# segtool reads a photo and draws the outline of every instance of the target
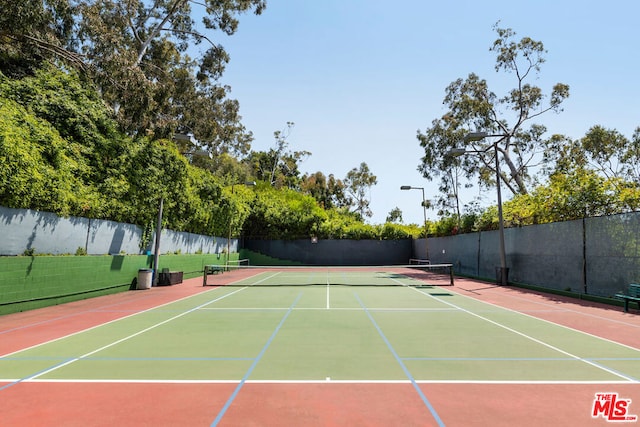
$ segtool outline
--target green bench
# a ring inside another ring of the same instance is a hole
[[[203,286],[207,286],[207,276],[210,275],[220,274],[224,273],[224,266],[218,265],[205,265],[204,267],[203,282]]]
[[[640,310],[640,284],[629,284],[628,289],[624,292],[617,293],[615,296],[616,298],[624,300],[624,311],[628,313],[629,306],[629,302],[632,301],[637,303]]]

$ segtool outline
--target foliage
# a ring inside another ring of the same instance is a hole
[[[283,188],[298,189],[300,181],[300,173],[298,169],[299,163],[312,153],[305,151],[290,151],[288,139],[294,125],[294,122],[287,122],[287,128],[282,131],[278,131],[274,132],[274,137],[276,142],[275,147],[266,152],[251,152],[245,161],[249,166],[257,180],[266,181],[276,188]]]
[[[328,211],[328,219],[322,223],[319,232],[318,237],[329,239],[364,238],[377,238],[377,233],[374,231],[372,226],[362,223],[358,217],[346,209]]]
[[[569,86],[561,83],[556,84],[549,95],[544,95],[540,88],[527,82],[540,71],[546,52],[542,43],[525,36],[517,41],[513,30],[500,28],[497,23],[494,28],[498,36],[490,50],[496,54],[495,70],[514,74],[516,87],[501,97],[490,90],[486,81],[472,72],[466,79],[457,79],[447,87],[444,102],[449,111],[441,118],[433,120],[431,126],[423,133],[419,131],[417,137],[425,153],[419,168],[425,178],[430,180],[437,176],[442,176],[440,187],[445,198],[457,192],[461,177],[471,178],[479,175],[481,186],[493,187],[496,181],[495,156],[498,156],[502,172],[499,178],[513,194],[526,194],[534,177],[529,174],[536,161],[540,160],[548,145],[548,140],[542,139],[547,128],[531,121],[549,111],[561,112],[561,103],[569,96]],[[483,130],[499,139],[488,141],[468,141],[463,148],[476,154],[459,157],[447,155],[453,148],[458,148],[469,131]]]
[[[318,203],[325,209],[349,207],[349,201],[345,193],[345,186],[342,180],[338,179],[331,173],[328,177],[319,171],[311,175],[305,174],[301,179],[300,188],[303,193],[308,194],[315,198]]]
[[[43,61],[61,58],[79,67],[83,66],[82,57],[67,49],[72,43],[72,31],[74,22],[73,9],[68,0],[25,0],[18,2],[11,0],[0,0],[0,49],[0,70],[7,76],[13,78],[20,78],[33,74],[34,70],[40,67]]]
[[[377,184],[377,177],[370,172],[368,165],[363,161],[358,168],[354,168],[349,171],[344,181],[346,191],[351,197],[351,202],[350,204],[355,206],[355,213],[357,213],[359,218],[372,217],[372,212],[369,207],[370,203],[367,194],[368,191],[372,186]]]
[[[163,201],[163,227],[209,235],[286,239],[307,238],[395,239],[424,237],[425,226],[395,224],[403,215],[396,207],[383,225],[367,225],[361,220],[372,215],[367,194],[377,181],[365,162],[349,171],[344,181],[320,172],[300,177],[299,164],[310,152],[289,150],[288,139],[293,123],[274,135],[277,144],[267,152],[248,152],[251,135],[240,125],[237,102],[226,99],[227,88],[217,86],[216,80],[223,70],[227,55],[219,45],[211,48],[195,61],[184,55],[187,42],[207,40],[193,25],[191,3],[181,0],[140,7],[144,2],[28,0],[19,4],[0,0],[0,4],[8,13],[0,17],[0,201],[0,205],[132,223],[142,226],[149,238],[153,231],[159,205]],[[425,150],[420,168],[425,178],[441,177],[438,221],[425,224],[430,237],[498,228],[497,207],[479,209],[473,205],[460,213],[458,190],[465,179],[479,176],[482,186],[495,186],[495,152],[500,157],[502,183],[515,195],[504,204],[505,226],[519,226],[640,210],[640,126],[630,139],[613,130],[594,125],[581,140],[573,141],[559,134],[544,140],[545,127],[530,121],[547,111],[559,111],[569,87],[558,83],[547,98],[526,80],[540,70],[545,52],[542,44],[526,37],[516,42],[513,30],[495,27],[498,37],[491,50],[497,54],[496,70],[515,74],[517,87],[500,98],[488,89],[487,82],[472,74],[449,85],[445,101],[449,112],[417,137]],[[235,32],[238,12],[263,10],[263,0],[205,0],[210,7],[205,25],[228,34]],[[494,143],[472,142],[467,147],[477,154],[456,159],[444,155],[475,127],[501,136]],[[528,175],[534,159],[542,157],[546,183],[530,188],[536,177]],[[177,131],[194,135],[200,147],[165,138]],[[256,179],[261,182],[254,189],[236,183]],[[215,156],[199,157],[202,146]],[[87,22],[73,21],[81,15]]]
[[[526,225],[534,223],[553,222],[571,220],[587,217],[609,215],[636,210],[639,206],[640,189],[636,186],[632,187],[626,186],[618,180],[604,178],[589,170],[581,170],[571,175],[559,174],[551,175],[549,185],[538,187],[530,196],[517,197],[512,201],[505,203],[505,221],[514,225]]]
[[[221,154],[209,157],[201,156],[192,156],[191,163],[200,168],[205,169],[221,179],[225,184],[230,185],[236,182],[247,182],[255,179],[253,172],[247,163],[236,158],[228,153],[221,153]]]
[[[66,216],[78,211],[83,199],[89,191],[77,176],[79,167],[71,151],[58,132],[47,122],[36,117],[14,101],[0,98],[0,204],[10,207],[49,210]]]
[[[640,187],[633,183],[621,181],[617,178],[606,178],[599,175],[594,170],[580,169],[569,173],[556,173],[550,176],[548,184],[538,186],[529,194],[515,196],[503,204],[503,215],[505,227],[515,227],[535,224],[573,220],[589,217],[610,215],[640,210]],[[462,233],[475,231],[494,230],[498,229],[498,215],[497,206],[489,206],[483,210],[463,215],[456,231]],[[451,217],[445,217],[438,220],[437,233],[441,235],[455,234],[451,225]]]
[[[382,225],[372,225],[363,223],[357,215],[344,209],[333,210],[327,211],[328,219],[321,224],[319,231],[318,237],[326,239],[384,240],[391,239],[404,239],[419,236],[422,230],[415,225],[406,225],[390,223],[386,223]]]
[[[447,215],[442,217],[434,224],[430,228],[430,232],[437,236],[441,236],[454,235],[458,233],[459,223],[458,218],[453,215]]]
[[[625,181],[640,184],[640,127],[636,128],[631,140],[616,130],[610,129],[597,125],[590,128],[584,137],[578,141],[564,140],[555,141],[546,160],[555,167],[550,172],[565,172],[580,168],[593,170],[607,178],[618,178]]]
[[[388,222],[381,226],[380,235],[380,239],[385,240],[408,239],[406,238],[417,237],[412,233],[416,232],[409,226],[405,226]]]
[[[396,205],[396,207],[392,209],[389,213],[386,218],[386,222],[396,222],[403,223],[402,212]]]
[[[217,84],[229,56],[221,45],[212,42],[209,36],[215,33],[233,35],[238,27],[238,14],[252,10],[257,14],[261,13],[266,4],[263,0],[204,0],[198,4],[184,0],[149,2],[141,0],[118,2],[111,0],[96,0],[91,2],[80,1],[76,12],[80,49],[92,66],[92,76],[102,89],[104,99],[115,107],[119,122],[128,133],[142,135],[152,132],[156,137],[167,137],[177,131],[183,133],[192,132],[197,140],[202,142],[203,146],[216,153],[225,151],[246,152],[251,136],[239,122],[238,102],[226,98],[229,88]],[[206,45],[197,58],[188,57],[187,51],[191,45],[200,45],[204,41]],[[195,16],[202,16],[202,23],[196,23]]]
[[[231,36],[238,28],[238,16],[248,10],[260,14],[266,6],[265,0],[204,0],[200,3],[181,0],[149,2],[145,0],[116,1],[110,0],[54,0],[15,2],[0,0],[3,12],[0,25],[0,70],[16,77],[30,74],[44,61],[56,62],[63,61],[66,65],[80,71],[98,87],[104,100],[113,107],[121,129],[131,135],[142,136],[169,137],[176,132],[192,132],[203,147],[213,152],[247,152],[252,136],[240,122],[238,101],[226,98],[230,89],[217,83],[229,58],[223,47],[212,42],[209,37],[213,32]],[[203,42],[207,45],[194,59],[187,54],[188,49]],[[197,16],[201,17],[201,23],[194,21]]]
[[[327,217],[327,213],[320,207],[313,198],[290,189],[276,189],[268,185],[263,184],[258,186],[255,199],[252,206],[251,213],[247,222],[245,231],[247,236],[258,238],[281,239],[307,238],[318,235],[321,225]]]
[[[256,197],[255,191],[241,184],[233,184],[224,188],[218,209],[213,210],[212,216],[222,222],[220,230],[225,230],[216,235],[225,235],[229,234],[233,237],[239,236],[245,222],[252,212],[252,207]]]
[[[189,230],[208,234],[222,229],[214,203],[220,200],[220,187],[213,175],[201,169],[191,167],[170,141],[127,138],[118,132],[115,122],[109,118],[109,110],[102,102],[95,92],[83,86],[76,75],[46,67],[36,71],[34,76],[16,80],[9,80],[0,74],[0,112],[0,143],[2,147],[0,163],[3,178],[0,188],[0,201],[4,206],[46,210],[60,214],[102,218],[138,224],[145,227],[154,223],[160,199],[165,198],[165,224],[176,230]]]

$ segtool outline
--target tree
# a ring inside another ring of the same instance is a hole
[[[327,214],[316,202],[312,197],[290,189],[278,189],[263,184],[257,188],[255,199],[252,206],[251,214],[247,221],[246,234],[256,238],[279,239],[288,239],[307,238],[311,236],[318,236],[321,224],[327,219]]]
[[[501,167],[501,180],[513,194],[526,194],[533,179],[529,172],[541,159],[550,141],[543,139],[547,127],[532,122],[548,111],[560,112],[562,103],[569,95],[569,86],[561,83],[555,84],[549,95],[544,95],[542,89],[529,83],[540,71],[546,51],[542,43],[527,37],[515,40],[516,33],[512,30],[500,28],[498,23],[493,27],[498,36],[490,50],[497,55],[495,67],[496,72],[502,71],[515,76],[515,87],[501,97],[490,90],[486,81],[472,72],[466,79],[457,79],[447,87],[444,102],[449,111],[441,118],[433,120],[431,126],[423,133],[418,131],[417,137],[425,153],[418,168],[426,179],[432,180],[435,176],[442,176],[441,187],[445,194],[456,194],[457,174],[451,176],[451,171],[459,167],[467,179],[479,175],[481,185],[491,187],[495,185],[495,153],[499,156]],[[477,154],[454,158],[446,155],[452,148],[459,148],[466,133],[477,130],[484,131],[491,135],[499,135],[499,139],[468,142],[464,148]]]
[[[87,190],[82,181],[77,176],[78,164],[73,157],[72,151],[54,128],[44,120],[33,115],[24,107],[10,99],[1,99],[0,106],[0,205],[8,207],[46,210],[63,215],[75,214],[75,209],[81,202]]]
[[[552,165],[548,170],[550,180],[557,179],[557,175],[565,175],[567,179],[578,180],[578,177],[589,176],[600,177],[606,185],[615,187],[615,203],[611,202],[613,210],[628,211],[637,208],[636,194],[640,188],[640,127],[636,128],[631,141],[616,130],[609,129],[596,125],[589,129],[585,136],[579,140],[573,140],[557,137],[547,153],[548,163]],[[578,197],[583,197],[594,192],[587,192],[578,185],[573,185],[574,191],[583,193]],[[598,203],[595,199],[591,203]]]
[[[247,160],[257,179],[267,182],[276,188],[287,188],[296,189],[299,187],[300,173],[298,169],[298,165],[303,159],[312,154],[307,151],[291,151],[288,149],[289,145],[288,138],[294,125],[294,122],[287,122],[287,128],[282,131],[274,131],[275,147],[266,152],[251,152]]]
[[[504,214],[505,222],[517,226],[539,223],[566,221],[589,217],[611,215],[638,210],[640,200],[640,192],[637,187],[628,185],[617,178],[606,178],[592,170],[582,168],[578,168],[568,173],[557,172],[551,175],[547,185],[537,187],[531,193],[524,195],[519,195],[504,203]],[[497,213],[495,208],[483,215],[483,221],[490,217],[493,224],[497,227]]]
[[[637,127],[631,140],[630,140],[616,130],[606,129],[601,126],[593,126],[580,141],[580,147],[586,156],[585,160],[588,161],[591,167],[608,178],[619,178],[640,184],[640,127]]]
[[[403,223],[402,212],[398,207],[396,207],[390,211],[385,221],[389,223],[394,222],[396,222]]]
[[[359,167],[351,169],[344,180],[347,192],[352,197],[351,205],[355,207],[355,211],[359,216],[360,218],[371,217],[373,214],[369,207],[370,203],[369,199],[367,197],[367,193],[373,185],[377,185],[377,177],[370,172],[368,165],[364,162],[362,162]]]
[[[121,202],[129,189],[126,179],[128,158],[130,154],[129,144],[117,130],[117,125],[111,117],[111,112],[104,104],[97,93],[81,81],[76,72],[62,72],[51,65],[44,64],[41,68],[33,70],[34,75],[17,80],[6,78],[0,73],[0,103],[17,103],[34,118],[11,122],[11,114],[6,116],[7,131],[23,135],[20,144],[25,144],[35,151],[40,144],[47,154],[36,167],[43,172],[48,169],[47,162],[55,158],[54,167],[60,182],[54,186],[61,191],[66,187],[64,175],[70,171],[75,182],[68,184],[73,197],[66,196],[64,204],[55,205],[56,197],[50,196],[50,206],[25,197],[26,207],[43,209],[65,214],[88,216],[92,218],[104,218],[116,213],[123,215],[128,211]],[[56,137],[41,138],[34,130],[45,126],[55,131]],[[7,150],[17,149],[9,137],[6,142],[11,145]],[[40,124],[35,126],[31,123],[35,118]],[[39,193],[34,185],[33,195]],[[29,162],[37,158],[31,155]],[[105,193],[111,197],[105,198]]]
[[[18,2],[10,0],[0,0],[0,57],[0,69],[7,77],[18,78],[32,74],[44,61],[57,58],[63,59],[77,67],[84,67],[83,58],[69,49],[73,42],[72,32],[74,23],[73,8],[68,0],[25,0]]]
[[[300,184],[301,191],[314,197],[324,209],[341,208],[348,206],[349,202],[345,194],[345,185],[331,173],[328,177],[319,171],[311,175],[305,174],[302,178]]]
[[[229,151],[248,152],[247,142],[251,137],[239,123],[238,106],[236,101],[226,99],[229,88],[218,85],[216,81],[222,74],[229,58],[223,47],[211,40],[210,35],[217,31],[227,35],[234,34],[238,26],[238,14],[251,10],[259,15],[266,6],[265,0],[205,0],[196,4],[186,0],[163,0],[150,3],[143,0],[130,0],[123,2],[111,0],[82,1],[78,6],[81,50],[91,64],[95,79],[100,86],[106,99],[113,104],[124,127],[130,133],[145,134],[151,132],[155,135],[167,137],[174,132],[192,131],[196,139],[214,153]],[[196,59],[192,59],[186,50],[203,42],[208,46]],[[201,24],[196,24],[193,17],[197,13],[192,6],[203,8]]]
[[[83,71],[95,84],[104,99],[113,108],[122,129],[130,135],[170,138],[171,134],[192,132],[197,140],[212,153],[229,152],[247,154],[253,136],[240,124],[239,102],[227,98],[230,89],[217,83],[229,58],[223,47],[210,39],[213,33],[232,35],[238,28],[238,15],[251,10],[259,15],[266,6],[265,0],[204,0],[200,2],[185,0],[128,0],[124,1],[106,0],[29,0],[18,3],[0,0],[4,14],[0,19],[0,70],[12,71],[11,75],[27,74],[43,60],[57,60]],[[191,57],[195,51],[193,47],[204,42],[207,48]],[[198,24],[193,20],[196,15],[202,15],[202,22]],[[194,11],[191,5],[204,10]]]

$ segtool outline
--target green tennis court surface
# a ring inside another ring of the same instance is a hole
[[[4,381],[81,380],[104,381],[384,381],[427,382],[432,381],[485,382],[637,382],[640,377],[640,352],[636,349],[463,296],[450,287],[436,287],[414,275],[376,269],[349,271],[269,269],[227,286],[215,287],[203,293],[32,348],[0,358],[0,378]]]

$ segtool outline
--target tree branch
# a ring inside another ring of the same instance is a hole
[[[51,53],[55,56],[72,63],[82,70],[88,69],[89,67],[84,60],[84,56],[68,50],[64,48],[41,39],[29,35],[23,34],[18,35],[6,32],[0,32],[0,35],[9,39],[20,43],[21,42],[27,41],[39,48]]]
[[[144,41],[140,48],[138,52],[138,56],[136,61],[136,65],[140,64],[144,55],[148,49],[152,41],[159,35],[160,31],[164,30],[165,25],[175,14],[188,0],[176,0],[173,4],[168,10],[162,21],[151,30],[149,36],[146,41]]]
[[[183,30],[176,29],[172,28],[161,28],[161,31],[175,32],[180,33],[192,35],[195,37],[201,38],[205,40],[215,47],[216,45],[206,36],[198,32]]]

